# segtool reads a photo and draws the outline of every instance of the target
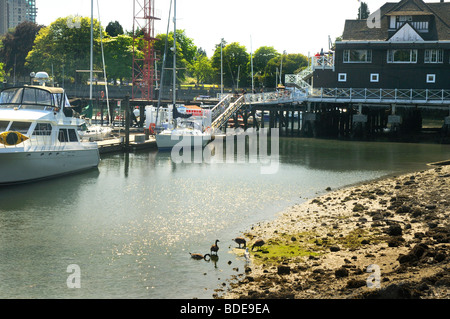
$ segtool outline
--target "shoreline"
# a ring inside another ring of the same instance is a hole
[[[450,299],[450,253],[450,198],[450,171],[449,160],[441,163],[432,163],[430,169],[399,175],[391,175],[328,192],[294,206],[278,214],[275,220],[259,223],[243,234],[247,241],[251,258],[243,273],[234,276],[230,281],[228,290],[213,296],[218,299],[314,299],[415,298]],[[266,244],[259,249],[251,250],[252,242],[262,238]],[[244,249],[233,248],[233,253],[243,255]]]

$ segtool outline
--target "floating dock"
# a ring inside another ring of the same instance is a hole
[[[156,140],[154,136],[150,136],[148,137],[144,134],[130,134],[129,139],[129,144],[127,148],[125,136],[121,136],[116,138],[112,138],[103,140],[97,142],[100,154],[128,151],[144,150],[148,150],[157,149]]]

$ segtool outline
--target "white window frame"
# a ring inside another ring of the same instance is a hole
[[[387,63],[391,63],[408,64],[417,63],[418,50],[416,49],[406,49],[402,50],[396,49],[389,49],[391,50],[387,50]],[[410,51],[410,60],[408,61],[396,61],[394,60],[395,52],[398,51],[405,51],[408,50]],[[412,58],[415,57],[415,59]]]
[[[426,49],[424,55],[424,63],[431,63],[435,64],[439,63],[443,63],[444,59],[444,53],[443,49]]]
[[[436,83],[436,74],[427,74],[426,77],[426,83]]]
[[[343,55],[343,63],[372,63],[372,50],[344,50]],[[365,61],[351,61],[351,51],[366,51],[365,55],[366,59]]]
[[[339,73],[338,76],[338,82],[347,82],[347,73]]]
[[[371,73],[370,76],[370,82],[375,83],[379,82],[379,73]]]

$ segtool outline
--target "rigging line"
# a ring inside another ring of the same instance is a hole
[[[108,84],[106,72],[105,58],[104,56],[103,37],[101,26],[100,12],[99,5],[99,0],[97,0],[98,17],[99,23],[100,40],[101,46],[102,57],[103,69],[105,85],[105,89],[107,105],[108,113],[108,121],[110,125],[111,127],[112,125],[112,121],[110,111],[109,99]]]
[[[161,71],[160,90],[158,98],[157,111],[155,123],[155,127],[156,126],[158,122],[159,110],[161,103],[161,99],[163,91],[164,84],[163,79],[164,81],[164,72],[166,61],[168,42],[168,37],[170,25],[170,21],[172,6],[172,0],[170,1],[169,14],[165,42],[165,46],[163,58],[163,62]]]

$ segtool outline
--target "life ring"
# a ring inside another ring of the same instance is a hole
[[[155,130],[156,124],[154,123],[150,123],[149,128],[149,130],[150,134],[154,135],[155,134]]]
[[[4,132],[0,134],[0,143],[8,146],[12,146],[17,145],[29,139],[28,137],[24,135],[19,132],[11,131],[7,132]]]

